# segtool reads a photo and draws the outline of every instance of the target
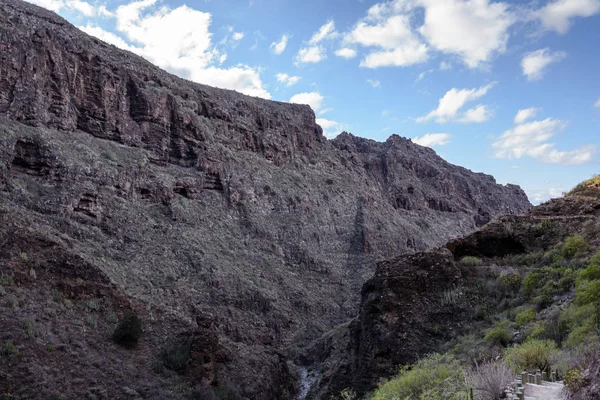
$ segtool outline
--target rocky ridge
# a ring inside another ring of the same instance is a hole
[[[372,275],[375,261],[436,246],[485,224],[497,215],[520,213],[530,206],[519,187],[498,185],[492,177],[449,164],[428,149],[395,135],[382,144],[345,133],[328,142],[308,106],[268,101],[189,82],[162,71],[141,58],[90,37],[51,12],[17,0],[1,0],[0,5],[0,217],[1,273],[6,279],[0,312],[8,327],[2,339],[17,345],[9,365],[0,366],[0,391],[26,397],[36,393],[49,396],[58,391],[66,398],[114,398],[129,392],[147,398],[185,398],[199,382],[250,398],[291,398],[297,390],[295,366],[298,349],[356,314],[361,285]],[[134,309],[144,320],[144,334],[137,350],[122,350],[105,337],[119,315]],[[202,343],[209,336],[208,354],[192,350],[183,372],[154,372],[153,367],[173,342]],[[23,338],[23,320],[31,321],[39,328],[35,337]],[[37,384],[22,385],[30,376],[44,376]],[[62,351],[43,352],[47,345]],[[77,379],[69,378],[76,364]]]

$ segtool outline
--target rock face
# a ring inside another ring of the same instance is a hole
[[[166,73],[138,57],[83,34],[55,14],[16,0],[0,0],[0,214],[3,219],[0,233],[1,273],[13,282],[4,289],[12,301],[0,304],[3,321],[10,321],[7,337],[25,357],[10,359],[22,367],[10,370],[0,363],[0,373],[11,380],[0,380],[0,391],[27,397],[32,394],[55,395],[45,386],[20,385],[34,369],[35,356],[48,343],[67,350],[53,353],[58,367],[44,372],[46,381],[65,382],[65,398],[115,398],[135,392],[146,398],[182,398],[200,382],[253,399],[292,398],[297,389],[296,374],[290,362],[300,347],[357,314],[360,286],[372,275],[376,261],[436,246],[475,229],[498,215],[524,212],[530,205],[520,187],[498,185],[492,177],[449,164],[428,149],[395,135],[382,144],[345,133],[327,142],[310,107],[268,101],[189,82]],[[113,328],[114,317],[134,309],[144,320],[144,335],[130,358],[102,333]],[[182,375],[153,372],[153,365],[172,341],[190,337],[191,359]],[[21,320],[34,320],[42,332],[31,341],[22,336]],[[68,381],[69,353],[81,366],[76,380]],[[77,348],[65,342],[65,325],[81,337]]]
[[[375,275],[364,284],[361,294],[361,303],[358,316],[350,323],[336,332],[317,341],[304,354],[305,362],[324,366],[320,380],[313,388],[313,395],[319,398],[328,398],[346,388],[351,388],[362,394],[374,389],[380,380],[397,374],[398,366],[414,363],[425,354],[446,351],[451,340],[472,331],[477,323],[476,307],[488,309],[493,313],[498,304],[518,294],[518,289],[500,286],[492,290],[481,284],[481,279],[508,269],[506,257],[530,254],[543,254],[570,235],[578,233],[597,225],[600,218],[600,192],[591,196],[577,195],[554,200],[533,208],[521,215],[500,217],[472,234],[450,241],[444,246],[420,253],[400,256],[378,264]],[[597,391],[598,362],[590,369],[589,378],[590,384],[579,396]],[[465,264],[459,261],[465,256],[476,257],[481,265]]]

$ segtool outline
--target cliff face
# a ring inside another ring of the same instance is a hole
[[[478,309],[494,314],[519,296],[520,282],[517,287],[503,286],[501,274],[520,267],[513,260],[520,257],[527,262],[527,257],[543,255],[571,235],[584,233],[596,241],[600,218],[600,193],[596,192],[592,195],[574,195],[554,200],[531,209],[522,215],[500,217],[472,234],[450,241],[444,246],[420,253],[400,256],[377,264],[376,274],[363,285],[358,316],[348,325],[339,329],[333,336],[327,336],[315,342],[304,355],[309,363],[330,366],[324,369],[312,391],[320,398],[327,398],[345,388],[352,388],[359,393],[365,393],[375,388],[379,381],[397,374],[398,366],[412,364],[428,353],[448,351],[454,343],[453,339],[481,330]],[[589,369],[588,378],[589,384],[578,396],[597,392],[598,362]],[[476,264],[459,261],[466,256],[476,260]],[[486,284],[497,280],[501,283],[495,286]]]
[[[361,286],[373,273],[375,261],[436,246],[483,225],[496,215],[520,213],[530,206],[520,187],[497,185],[492,177],[446,163],[431,150],[394,135],[383,144],[344,133],[332,141],[326,141],[310,107],[268,101],[189,82],[168,74],[140,58],[91,38],[50,12],[16,0],[0,0],[0,195],[2,274],[13,279],[5,291],[17,301],[0,305],[3,317],[10,315],[9,337],[25,357],[13,360],[22,366],[9,372],[2,363],[0,374],[11,374],[10,386],[0,388],[25,397],[44,388],[19,384],[35,365],[33,355],[48,343],[66,350],[53,353],[54,360],[69,366],[68,355],[76,351],[80,377],[66,386],[66,397],[81,398],[100,385],[110,398],[122,396],[125,387],[154,398],[177,398],[187,392],[181,387],[203,383],[235,390],[249,398],[292,398],[297,375],[288,365],[297,348],[355,315]],[[182,376],[152,373],[152,367],[173,342],[183,337],[200,343],[205,319],[210,321],[210,355],[195,351]],[[145,329],[139,346],[128,359],[102,332],[112,329],[112,318],[132,309],[141,314]],[[23,319],[35,320],[41,332],[33,341],[24,339],[20,324]],[[45,379],[66,383],[69,369],[57,368],[44,372]],[[70,302],[73,309],[52,303],[57,312],[44,313],[45,304],[53,295]],[[81,336],[77,348],[65,341],[64,326]],[[105,354],[120,362],[95,364]],[[101,305],[100,309],[86,307],[89,300]],[[77,276],[79,270],[94,271],[91,275]],[[99,379],[92,371],[105,370]]]

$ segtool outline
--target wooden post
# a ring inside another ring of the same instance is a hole
[[[523,371],[521,374],[522,381],[523,385],[527,384],[528,382],[528,375],[526,371]]]

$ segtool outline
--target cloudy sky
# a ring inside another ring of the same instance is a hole
[[[600,0],[491,1],[487,0],[396,0],[380,2],[369,0],[154,0],[30,0],[56,12],[86,32],[115,45],[138,54],[170,72],[192,80],[265,98],[311,105],[328,138],[344,130],[380,141],[395,133],[432,148],[450,162],[493,175],[500,182],[521,184],[534,204],[558,195],[600,171],[600,45]]]

